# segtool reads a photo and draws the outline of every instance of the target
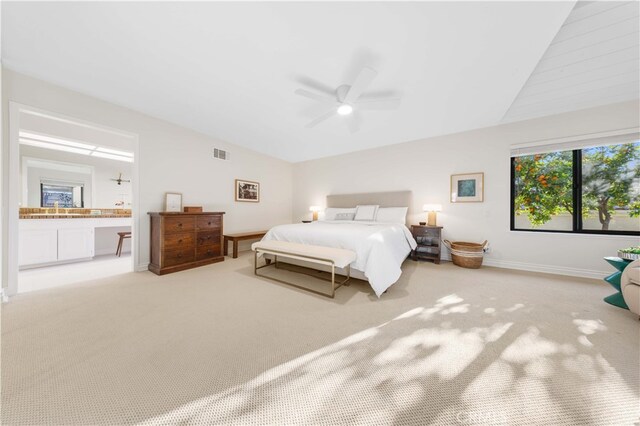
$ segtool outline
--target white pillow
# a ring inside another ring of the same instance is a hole
[[[375,221],[377,211],[379,206],[377,205],[358,205],[356,208],[356,212],[354,220],[357,221]]]
[[[355,216],[355,213],[337,213],[335,216],[335,220],[340,220],[353,221]]]
[[[379,208],[377,212],[376,219],[377,222],[405,224],[408,207],[389,207],[387,208]]]
[[[354,214],[354,216],[356,212],[356,208],[326,208],[325,211],[324,220],[330,221],[331,220],[336,220],[336,215],[340,213],[347,213]]]

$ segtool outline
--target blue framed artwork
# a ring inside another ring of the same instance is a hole
[[[459,174],[451,175],[451,196],[450,200],[452,203],[465,202],[483,202],[484,173],[479,173]]]

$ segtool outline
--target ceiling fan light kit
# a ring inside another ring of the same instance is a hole
[[[341,104],[337,109],[337,113],[340,115],[348,115],[352,113],[353,112],[353,108],[351,105],[345,104]]]
[[[337,114],[346,118],[346,123],[348,128],[351,133],[356,133],[359,129],[359,122],[355,117],[353,113],[361,110],[388,110],[397,108],[400,102],[399,98],[375,99],[360,100],[361,95],[369,86],[378,73],[371,68],[365,66],[359,74],[352,85],[341,84],[335,91],[335,97],[324,94],[320,94],[304,89],[296,89],[296,94],[324,104],[330,109],[307,124],[305,128],[312,128]]]

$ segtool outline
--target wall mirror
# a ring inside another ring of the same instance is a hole
[[[38,158],[23,157],[22,166],[22,207],[36,207],[53,208],[57,202],[59,208],[92,208],[94,170],[92,166],[80,164],[61,162]]]

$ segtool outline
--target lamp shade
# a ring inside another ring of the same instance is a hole
[[[322,210],[322,207],[320,206],[310,206],[309,209],[309,211],[314,212],[318,212]]]
[[[440,204],[427,204],[423,205],[423,211],[428,212],[438,212],[442,211],[442,205]]]

